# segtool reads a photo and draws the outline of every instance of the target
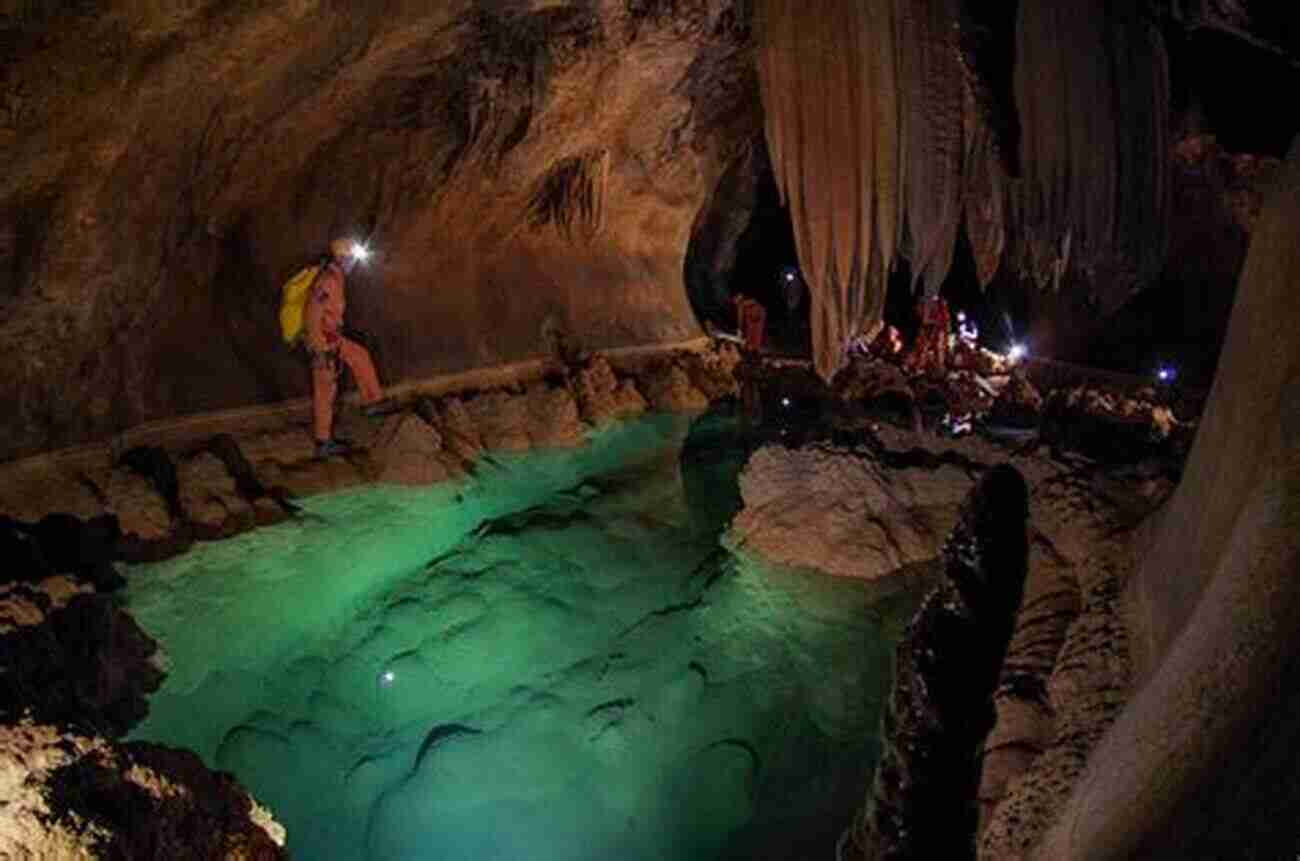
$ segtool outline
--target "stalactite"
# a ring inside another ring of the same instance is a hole
[[[797,0],[761,0],[759,68],[767,137],[778,186],[791,214],[799,258],[813,298],[814,357],[818,372],[828,380],[840,368],[845,341],[858,334],[872,335],[880,325],[887,278],[900,252],[910,258],[915,281],[934,294],[950,269],[962,204],[962,68],[957,44],[957,0],[823,0],[814,12]]]
[[[1129,286],[1153,276],[1163,257],[1168,100],[1168,64],[1160,34],[1138,4],[1069,0],[1022,0],[1017,21],[1015,95],[1021,121],[1023,180],[1015,184],[1011,217],[1017,246],[1012,256],[1023,272],[1041,285],[1058,285],[1067,270],[1089,277],[1098,291],[1125,294]]]
[[[536,229],[551,224],[566,238],[572,239],[575,228],[587,241],[593,238],[604,228],[606,193],[610,167],[610,152],[603,149],[565,159],[555,165],[538,184],[530,198],[528,208],[529,220]]]
[[[971,80],[980,68],[963,62],[960,22],[967,19],[1004,30],[979,35],[990,44],[1011,43],[1011,14],[961,18],[959,0],[820,0],[814,13],[798,0],[759,0],[759,75],[769,148],[777,183],[791,216],[799,259],[811,291],[814,358],[819,375],[829,380],[840,367],[847,339],[879,328],[887,277],[900,254],[910,261],[915,286],[937,295],[951,268],[957,232],[963,222],[975,248],[981,284],[992,278],[1003,258],[1044,286],[1059,286],[1070,271],[1084,275],[1115,296],[1154,274],[1164,252],[1166,119],[1168,112],[1167,62],[1161,38],[1142,5],[1108,0],[1021,0],[1015,20],[1014,101],[1018,117],[990,116],[989,111],[1012,102],[1004,81]]]
[[[904,73],[902,90],[907,98],[907,109],[903,114],[906,130],[908,167],[905,252],[910,260],[914,287],[922,286],[927,295],[936,295],[950,271],[961,213],[962,193],[961,185],[964,74],[957,38],[957,8],[954,0],[904,0],[900,46]]]
[[[967,146],[963,169],[965,185],[963,204],[964,225],[976,266],[976,276],[981,287],[986,287],[1000,268],[1006,243],[1006,200],[1008,179],[1005,172],[1006,154],[999,149],[997,132],[987,124],[985,112],[977,106],[978,95],[970,88],[968,78],[967,101],[968,109],[965,114]]]

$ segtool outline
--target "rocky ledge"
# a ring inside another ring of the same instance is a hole
[[[855,435],[791,448],[777,444],[757,449],[740,477],[744,506],[724,540],[739,554],[830,575],[872,579],[886,587],[913,572],[929,571],[966,495],[996,463],[1011,463],[1023,474],[1029,489],[1029,564],[1024,596],[994,699],[996,723],[984,742],[979,793],[980,858],[1015,858],[1033,844],[1071,790],[1091,749],[1117,715],[1130,693],[1131,663],[1118,597],[1133,568],[1131,550],[1146,518],[1172,492],[1182,460],[1176,450],[1116,466],[1073,453],[1012,446],[975,435],[953,438],[911,432],[883,422]]]
[[[466,475],[482,452],[577,446],[592,429],[652,410],[678,412],[706,409],[711,401],[736,391],[732,371],[739,357],[728,345],[714,349],[665,353],[617,370],[603,355],[587,356],[538,375],[486,390],[464,390],[436,397],[418,394],[402,399],[402,408],[376,420],[347,407],[340,416],[336,433],[355,444],[349,455],[322,460],[315,457],[308,422],[302,414],[254,423],[214,418],[203,432],[172,442],[165,436],[126,448],[121,445],[33,459],[0,467],[0,536],[31,562],[28,568],[50,576],[71,565],[93,580],[113,577],[103,566],[111,560],[152,561],[184,551],[193,541],[222,538],[291,517],[297,511],[293,499],[371,483],[426,485]]]

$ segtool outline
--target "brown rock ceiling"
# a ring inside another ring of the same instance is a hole
[[[728,164],[744,154],[758,130],[758,98],[748,51],[748,12],[733,0],[554,2],[329,3],[118,2],[42,6],[23,2],[0,23],[0,145],[9,167],[0,177],[0,404],[0,459],[97,437],[157,417],[276,400],[306,393],[303,366],[279,344],[275,324],[278,285],[336,234],[370,235],[379,259],[350,286],[351,322],[379,337],[381,373],[390,381],[543,354],[557,330],[591,349],[671,341],[699,334],[681,279],[691,227]]]

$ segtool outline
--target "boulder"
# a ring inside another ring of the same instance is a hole
[[[791,451],[779,446],[765,446],[754,453],[739,479],[744,508],[735,518],[725,539],[735,549],[782,565],[810,569],[837,576],[876,579],[907,565],[934,558],[946,529],[954,522],[958,506],[973,482],[970,470],[960,462],[937,462],[933,466],[901,470],[889,467],[868,456],[817,445]]]

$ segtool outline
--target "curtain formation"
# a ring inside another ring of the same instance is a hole
[[[958,0],[759,0],[759,78],[765,113],[765,129],[777,185],[790,212],[800,263],[812,295],[814,360],[818,373],[829,381],[843,363],[843,344],[858,334],[873,335],[880,325],[888,275],[900,257],[908,261],[914,290],[937,294],[951,267],[958,232],[963,224],[974,250],[980,284],[988,284],[1004,258],[1041,285],[1058,285],[1071,270],[1122,289],[1152,276],[1164,253],[1167,62],[1158,30],[1137,5],[1110,0],[1021,0],[1016,25],[1015,103],[1021,128],[1020,177],[1007,177],[986,117],[980,115],[961,59]]]
[[[800,265],[811,290],[814,357],[818,372],[827,380],[839,368],[841,346],[864,326],[872,327],[882,317],[885,281],[899,243],[903,184],[900,154],[905,133],[900,113],[896,43],[900,25],[893,0],[836,1],[816,4],[815,9],[802,0],[767,0],[762,5],[764,35],[759,52],[760,79],[765,109],[765,128],[778,190],[791,215]]]
[[[1168,66],[1160,33],[1133,3],[1066,0],[1035,0],[1021,4],[1016,36],[1015,96],[1022,124],[1023,180],[1013,190],[1014,220],[1019,232],[1015,260],[1019,270],[1043,286],[1056,286],[1071,268],[1090,278],[1099,291],[1125,293],[1136,282],[1152,277],[1163,259],[1166,210],[1165,165],[1167,148]]]

